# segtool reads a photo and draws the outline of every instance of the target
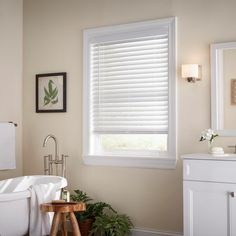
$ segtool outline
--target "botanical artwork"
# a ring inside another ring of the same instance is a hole
[[[62,73],[40,74],[36,75],[36,112],[66,112],[66,73]]]
[[[44,106],[48,105],[49,104],[54,104],[58,103],[58,89],[54,82],[50,79],[48,83],[48,88],[44,87],[44,93],[45,91],[44,98]]]

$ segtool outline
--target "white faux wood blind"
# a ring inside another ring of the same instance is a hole
[[[102,43],[96,43],[91,45],[91,74],[92,78],[91,82],[92,108],[92,130],[96,133],[168,133],[168,57],[168,30],[167,32],[154,36],[145,37]]]

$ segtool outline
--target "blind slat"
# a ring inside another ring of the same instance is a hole
[[[167,75],[168,69],[167,67],[160,68],[162,67],[158,68],[154,68],[140,69],[129,69],[116,71],[104,72],[94,72],[93,75],[95,76],[107,78],[105,77],[122,76],[137,74],[150,74],[157,73],[159,72],[164,74],[165,72]]]
[[[166,115],[160,115],[159,117],[153,116],[143,116],[135,117],[119,116],[103,116],[101,120],[101,118],[96,120],[96,121],[100,122],[105,121],[137,121],[141,122],[150,121],[155,121],[159,120],[166,121],[166,120],[168,116]]]
[[[156,106],[140,107],[110,107],[108,108],[104,107],[100,107],[98,108],[94,107],[94,111],[99,113],[99,112],[101,113],[102,111],[109,112],[115,111],[117,112],[121,112],[126,111],[131,112],[148,111],[154,111],[152,110],[161,111],[168,111],[168,107],[167,106],[163,106],[159,105],[161,106]]]
[[[168,85],[168,78],[166,77],[161,78],[163,79],[149,78],[145,79],[121,80],[119,80],[118,84],[116,80],[105,81],[101,81],[95,80],[93,83],[94,89],[96,89],[100,87],[109,87],[113,86],[116,87],[125,86],[129,86],[134,84],[139,85],[145,85],[152,84],[157,86],[160,85],[160,86],[164,85]]]
[[[136,107],[140,107],[147,106],[145,107],[152,106],[150,107],[156,106],[160,107],[162,106],[166,106],[168,105],[168,101],[158,101],[154,102],[132,102],[134,103],[129,102],[125,103],[126,102],[120,103],[102,103],[102,107],[100,103],[94,104],[93,107],[95,109],[110,108],[108,107],[117,108],[129,107],[131,108]]]
[[[135,52],[119,53],[108,54],[100,55],[99,54],[95,55],[91,55],[93,58],[94,63],[97,63],[97,61],[103,59],[101,60],[110,59],[114,59],[118,58],[123,60],[124,59],[128,57],[141,57],[145,54],[149,56],[155,55],[156,58],[164,57],[168,55],[168,48],[160,50],[146,50],[146,52],[142,51]]]
[[[139,99],[143,98],[148,99],[148,98],[152,99],[153,97],[162,98],[162,96],[166,96],[168,95],[168,91],[153,91],[155,92],[150,91],[142,92],[144,91],[140,92],[135,92],[131,93],[129,92],[125,92],[121,94],[116,94],[112,93],[102,94],[102,95],[98,93],[95,95],[93,94],[94,103],[98,102],[96,101],[102,102],[103,98],[104,100],[109,99]],[[168,96],[167,99],[168,101]]]
[[[92,82],[95,89],[98,87],[114,86],[116,87],[123,86],[131,84],[148,84],[152,83],[157,85],[168,84],[168,78],[166,77],[154,78],[150,77],[149,79],[148,77],[144,79],[140,78],[127,79],[123,78],[124,79],[108,80],[97,80],[97,79]]]
[[[118,75],[120,74],[114,75],[104,76],[97,74],[97,76],[92,75],[95,80],[97,79],[103,81],[110,80],[116,80],[120,79],[120,80],[124,79],[128,79],[147,78],[156,78],[156,79],[164,77],[168,77],[168,73],[166,72],[160,72],[156,73],[150,72],[152,73],[145,73],[141,72],[133,74],[132,73],[124,75]]]
[[[107,127],[101,128],[103,127],[97,127],[93,130],[94,132],[102,134],[103,133],[107,134],[110,133],[116,134],[120,134],[125,133],[123,134],[130,133],[153,133],[164,134],[168,132],[166,128],[167,127],[155,127],[151,126],[141,127],[137,126],[133,127],[126,126],[122,127]]]
[[[112,49],[118,47],[123,47],[131,45],[137,45],[141,44],[141,45],[145,43],[150,43],[154,42],[159,43],[163,41],[161,40],[165,40],[168,39],[168,35],[166,34],[158,35],[145,38],[137,38],[128,40],[120,41],[114,41],[110,42],[98,43],[93,44],[93,47],[109,48]]]
[[[125,62],[123,63],[130,62],[136,62],[142,60],[150,60],[154,59],[160,61],[166,61],[167,57],[166,58],[167,53],[164,53],[159,55],[155,54],[151,54],[143,55],[144,54],[138,55],[131,55],[123,56],[122,59],[118,56],[116,57],[104,58],[101,60],[100,60],[99,64],[103,65],[104,64],[110,65],[108,64],[113,63],[118,63]],[[93,61],[92,65],[94,66],[95,59],[93,57]]]
[[[165,129],[163,130],[161,129],[149,129],[145,128],[141,129],[133,128],[135,129],[127,129],[124,131],[119,128],[117,129],[111,129],[107,128],[104,130],[100,129],[92,130],[96,133],[103,134],[132,134],[130,133],[139,134],[166,134],[169,132]]]
[[[158,66],[158,68],[168,68],[168,63],[146,63],[140,62],[142,63],[138,63],[130,65],[131,64],[120,66],[107,66],[95,65],[93,69],[93,72],[97,72],[116,71],[126,70],[135,69],[146,69],[151,68],[151,70],[154,66],[154,68]]]
[[[103,98],[99,98],[99,101],[95,101],[94,103],[95,105],[101,103],[105,104],[109,103],[107,104],[114,103],[120,103],[137,102],[143,102],[147,101],[148,102],[150,101],[150,97],[130,97],[128,98],[107,98],[109,99]],[[168,100],[168,96],[163,96],[159,97],[153,97],[151,98],[153,102],[158,101],[166,101]]]
[[[97,63],[93,65],[93,69],[95,69],[100,68],[100,69],[104,68],[108,68],[125,67],[141,65],[145,66],[146,65],[155,64],[155,66],[164,65],[168,65],[168,61],[164,58],[156,59],[158,58],[143,58],[145,59],[140,58],[137,60],[126,60],[114,62],[105,62],[101,61],[100,63]]]
[[[106,116],[122,116],[131,117],[148,116],[154,116],[158,117],[160,115],[168,115],[168,111],[157,111],[153,112],[153,110],[149,111],[148,110],[144,111],[138,111],[131,112],[133,111],[100,111],[98,112],[94,111],[92,119],[93,118],[94,120],[97,119],[99,113],[101,115],[101,119]]]
[[[132,96],[133,93],[142,93],[147,92],[145,93],[154,92],[166,92],[168,91],[168,87],[160,87],[154,88],[156,87],[149,88],[151,87],[146,88],[144,87],[142,88],[138,88],[130,89],[132,88],[120,89],[116,89],[104,90],[102,91],[103,95],[113,94],[114,95],[120,95],[124,94],[126,96]],[[93,95],[100,95],[100,91],[96,90],[94,92],[93,90]]]
[[[97,86],[94,90],[94,91],[98,91],[103,92],[113,90],[113,91],[117,89],[121,90],[122,89],[137,89],[142,88],[140,89],[148,88],[152,88],[156,85],[160,88],[164,88],[168,89],[168,82],[164,82],[158,83],[159,82],[155,83],[138,83],[134,85],[133,84],[117,85],[109,85]]]
[[[144,52],[148,50],[154,50],[157,52],[165,51],[165,53],[168,49],[168,45],[166,42],[165,44],[155,45],[150,44],[148,45],[143,45],[127,47],[122,47],[114,49],[102,49],[100,48],[92,49],[92,55],[94,56],[98,56],[98,55],[102,57],[104,55],[109,55],[122,54],[134,52]]]
[[[98,80],[96,79],[92,82],[94,87],[97,86],[114,85],[134,84],[138,84],[143,83],[143,84],[148,83],[160,83],[158,84],[164,83],[168,83],[168,77],[162,77],[158,78],[148,78],[142,79],[144,78],[135,79],[137,78],[132,79],[114,80],[102,81],[104,80]]]

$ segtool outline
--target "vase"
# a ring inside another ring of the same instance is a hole
[[[213,148],[212,142],[208,142],[208,153],[211,154],[212,154],[212,146]]]

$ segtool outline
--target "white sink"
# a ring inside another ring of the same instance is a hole
[[[232,153],[218,154],[196,153],[194,154],[190,154],[182,155],[181,157],[184,159],[199,159],[216,160],[225,160],[236,161],[236,154]]]
[[[234,153],[225,153],[223,154],[213,154],[211,155],[218,156],[226,157],[230,157],[234,158],[235,157],[236,159],[236,154]]]

